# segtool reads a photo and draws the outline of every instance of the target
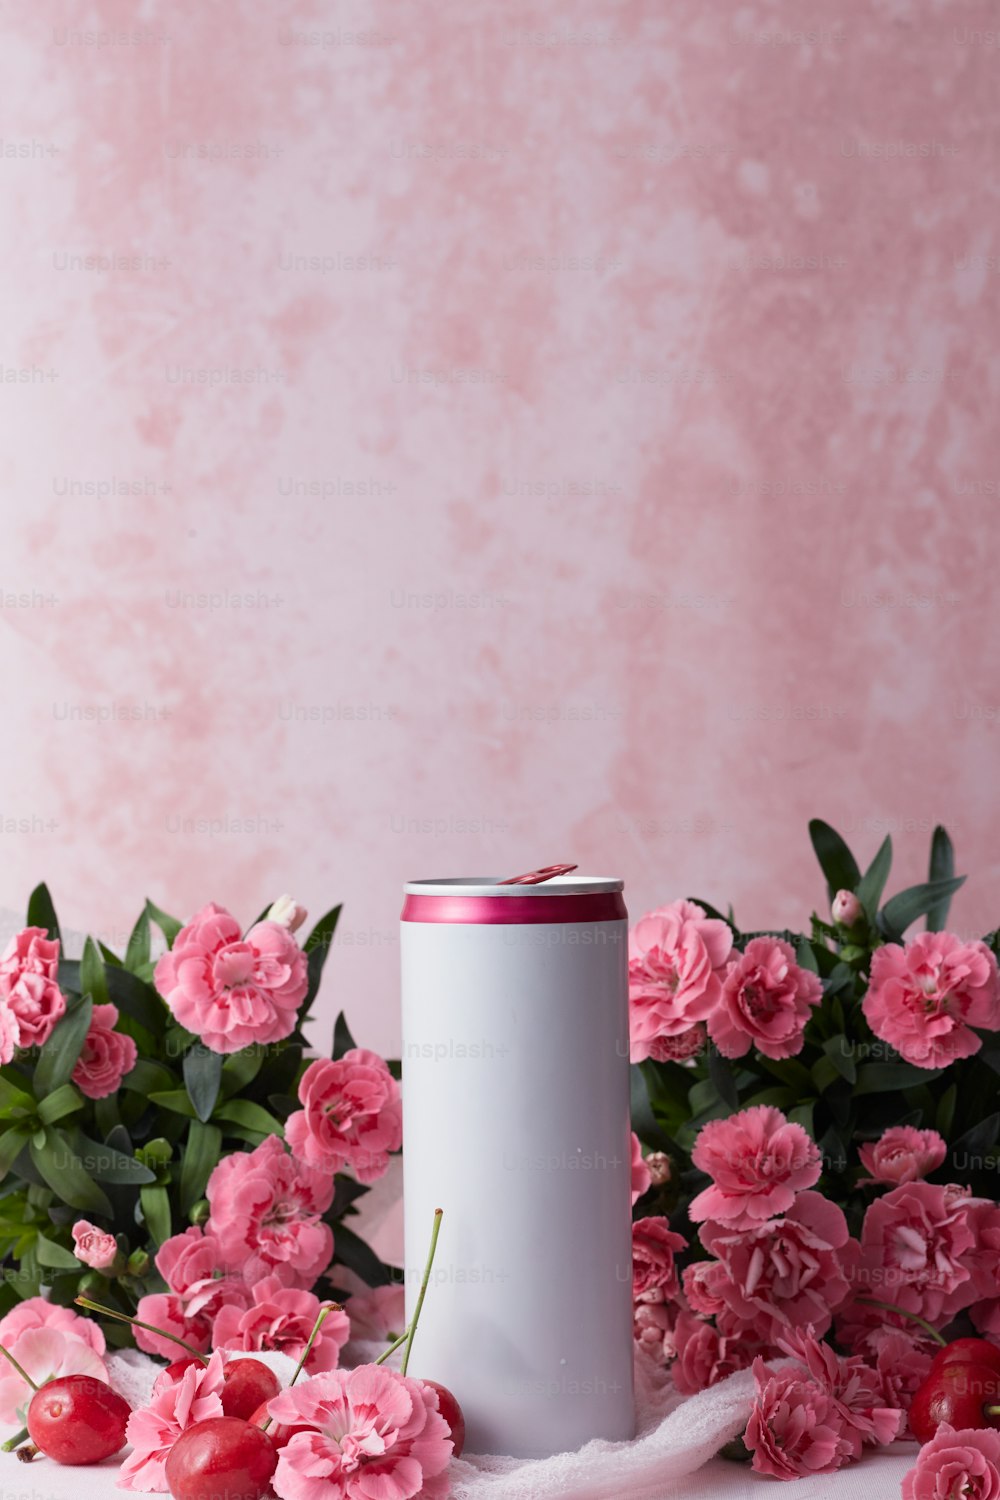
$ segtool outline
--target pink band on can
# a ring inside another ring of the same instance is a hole
[[[627,920],[627,911],[621,892],[594,892],[561,895],[513,896],[425,895],[409,894],[405,896],[401,919],[405,922],[491,925],[496,924],[562,924]]]

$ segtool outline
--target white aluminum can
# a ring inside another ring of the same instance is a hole
[[[466,1414],[468,1452],[538,1457],[577,1449],[592,1438],[629,1439],[634,1431],[627,943],[627,919],[620,880],[567,876],[534,886],[500,884],[488,878],[407,883],[401,930],[403,1033],[405,1265],[408,1317],[416,1302],[436,1208],[444,1210],[436,1260],[408,1372],[439,1381],[453,1392]]]

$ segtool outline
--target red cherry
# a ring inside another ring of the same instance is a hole
[[[988,1412],[987,1407],[1000,1406],[1000,1372],[986,1365],[968,1362],[949,1364],[929,1373],[914,1395],[909,1414],[910,1427],[915,1437],[922,1443],[929,1441],[942,1423],[947,1422],[957,1429],[1000,1428],[1000,1411]]]
[[[266,1401],[253,1413],[249,1420],[253,1425],[263,1428],[265,1422],[270,1422],[265,1431],[277,1450],[283,1448],[294,1435],[301,1432],[316,1431],[307,1424],[286,1425],[269,1418],[268,1405]]]
[[[933,1359],[929,1374],[953,1363],[973,1363],[990,1367],[1000,1372],[1000,1347],[985,1339],[967,1337],[952,1341],[936,1353]]]
[[[28,1408],[26,1425],[32,1441],[37,1448],[58,1463],[65,1465],[91,1465],[113,1455],[125,1445],[125,1430],[131,1411],[128,1403],[105,1382],[90,1376],[78,1374],[54,1379],[41,1387],[32,1398]]]
[[[268,1435],[247,1421],[229,1415],[206,1420],[189,1427],[176,1439],[166,1459],[165,1472],[171,1495],[177,1500],[259,1500],[267,1493],[277,1462],[277,1452]]]
[[[167,1376],[173,1381],[179,1381],[186,1370],[193,1365],[199,1365],[204,1366],[205,1361],[198,1356],[190,1355],[169,1363],[162,1373]]]
[[[252,1358],[240,1358],[231,1360],[225,1365],[223,1373],[224,1385],[220,1396],[225,1416],[241,1418],[248,1421],[261,1404],[271,1399],[279,1393],[280,1383],[272,1370],[260,1361]]]
[[[465,1421],[463,1412],[456,1398],[448,1388],[433,1380],[422,1380],[423,1384],[431,1389],[437,1394],[439,1411],[449,1428],[453,1445],[453,1457],[460,1457],[465,1444]]]

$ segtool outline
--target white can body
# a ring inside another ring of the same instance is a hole
[[[411,1359],[410,1373],[437,1380],[452,1390],[465,1411],[468,1451],[534,1456],[574,1450],[593,1438],[628,1439],[634,1432],[627,974],[627,919],[553,922],[410,920],[402,921],[404,1162],[407,1311],[411,1315],[425,1263],[435,1207],[444,1211],[436,1260]],[[538,886],[548,903],[542,910],[551,915],[555,892]],[[431,892],[439,884],[419,882],[407,892]],[[582,910],[566,894],[567,913]]]

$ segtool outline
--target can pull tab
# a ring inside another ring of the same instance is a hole
[[[513,877],[508,878],[497,883],[503,885],[537,885],[556,877],[569,873],[577,868],[577,864],[556,864]]]

